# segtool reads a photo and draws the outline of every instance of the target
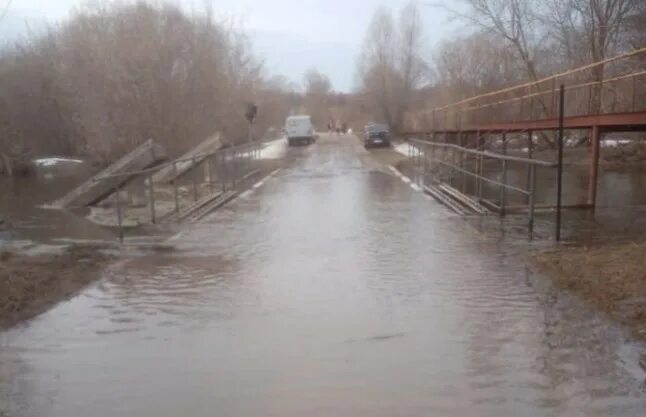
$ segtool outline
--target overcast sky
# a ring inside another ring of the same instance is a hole
[[[225,17],[232,17],[239,21],[252,37],[255,49],[260,56],[264,57],[268,72],[285,75],[294,81],[300,83],[304,73],[310,67],[316,67],[329,76],[335,89],[348,92],[354,86],[356,60],[366,30],[373,13],[380,5],[396,9],[406,4],[409,0],[210,0],[216,13]],[[39,22],[56,22],[67,17],[72,9],[87,2],[87,0],[13,0],[10,7],[10,13],[0,26],[5,26],[0,34],[6,37],[8,33],[16,33],[28,21],[35,25]],[[434,1],[420,0],[420,8],[425,27],[428,49],[425,53],[430,56],[432,47],[439,39],[449,36],[453,30],[444,11],[427,5]],[[189,9],[203,8],[204,0],[173,0]]]

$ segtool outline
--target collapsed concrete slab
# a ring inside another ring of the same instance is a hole
[[[162,161],[166,160],[167,156],[164,148],[160,145],[149,139],[114,163],[51,204],[52,207],[59,208],[84,207],[94,204],[106,198],[118,188],[123,186],[139,176],[138,174],[114,176],[116,175],[139,171],[149,168]]]
[[[216,151],[223,146],[221,139],[220,133],[215,133],[195,147],[177,159],[175,167],[171,164],[161,169],[152,176],[155,183],[169,183],[200,165],[207,155]]]

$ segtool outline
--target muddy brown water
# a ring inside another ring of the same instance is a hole
[[[631,341],[624,332],[571,297],[551,290],[545,279],[529,272],[523,259],[528,240],[482,233],[389,173],[352,139],[323,136],[316,145],[289,150],[290,165],[222,210],[188,228],[174,239],[177,254],[133,257],[111,265],[97,284],[21,327],[0,334],[0,414],[11,416],[308,416],[646,416],[646,398],[640,389],[646,374],[638,365],[643,346]]]
[[[57,239],[114,239],[115,234],[88,221],[79,212],[75,213],[61,210],[55,210],[44,208],[47,204],[60,197],[88,178],[95,170],[87,164],[68,163],[52,167],[40,167],[33,176],[11,178],[0,176],[0,218],[10,223],[11,227],[6,231],[0,230],[0,245],[9,240],[26,240],[38,242],[50,242]]]

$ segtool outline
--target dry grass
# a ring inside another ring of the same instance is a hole
[[[74,295],[81,289],[98,278],[100,271],[107,261],[107,257],[97,252],[95,248],[74,248],[61,255],[27,256],[5,252],[0,253],[0,329],[9,327],[21,321],[35,316],[47,310],[60,301]]]
[[[584,299],[620,322],[630,327],[640,338],[646,338],[646,243],[620,243],[599,247],[575,247],[555,249],[533,254],[533,261],[542,270],[548,273],[558,287],[571,291],[579,295]]]

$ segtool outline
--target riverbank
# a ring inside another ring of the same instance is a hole
[[[0,252],[0,330],[10,327],[22,321],[33,317],[49,309],[59,302],[72,296],[99,277],[101,271],[111,258],[95,247],[72,247],[60,253],[46,254],[31,256],[13,252]]]
[[[629,243],[616,243],[595,247],[561,247],[531,254],[532,262],[537,269],[547,274],[558,288],[570,291],[632,330],[637,337],[646,341],[646,243],[627,242]]]

